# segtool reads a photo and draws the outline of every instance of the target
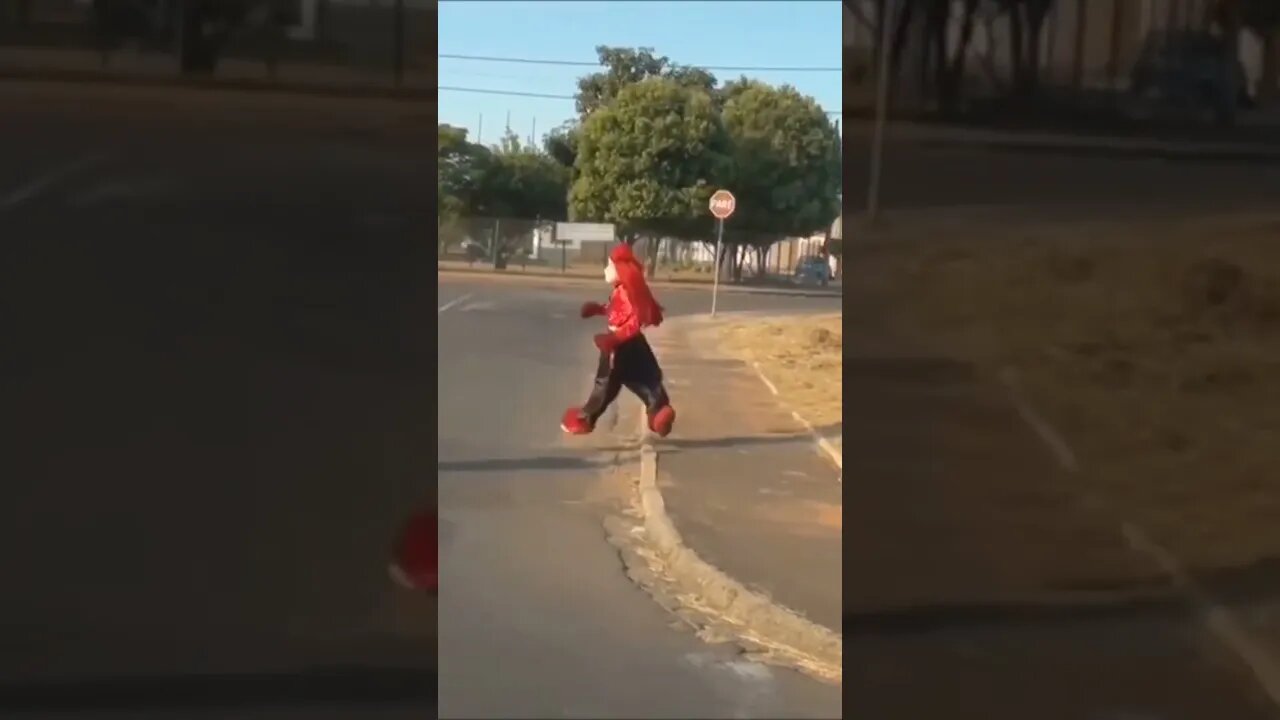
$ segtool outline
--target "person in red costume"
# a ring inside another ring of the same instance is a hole
[[[588,302],[582,306],[581,315],[584,319],[604,315],[609,331],[593,336],[600,353],[595,379],[588,399],[582,407],[568,408],[562,418],[561,429],[570,434],[587,434],[593,431],[599,418],[616,398],[622,387],[626,387],[644,402],[650,430],[662,437],[669,435],[675,420],[675,413],[663,384],[663,374],[655,356],[642,331],[646,327],[656,327],[663,322],[662,308],[655,300],[645,280],[643,269],[629,245],[619,244],[611,250],[605,270],[605,280],[614,286],[607,304]]]

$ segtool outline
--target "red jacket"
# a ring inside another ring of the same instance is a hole
[[[606,306],[606,319],[609,329],[619,343],[625,342],[640,333],[641,329],[640,320],[623,285],[619,284],[614,287]]]

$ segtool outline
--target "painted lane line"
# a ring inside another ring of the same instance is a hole
[[[12,209],[38,196],[60,181],[91,166],[101,163],[108,157],[108,152],[91,154],[71,163],[57,167],[21,186],[0,200],[0,209]]]
[[[1229,608],[1218,601],[1200,584],[1177,557],[1156,542],[1139,525],[1123,519],[1120,524],[1121,533],[1130,549],[1151,560],[1202,614],[1204,623],[1210,634],[1224,647],[1231,652],[1249,669],[1262,690],[1275,706],[1280,707],[1280,661],[1267,649],[1255,640]],[[1001,376],[1017,413],[1051,452],[1065,471],[1075,474],[1080,467],[1076,456],[1060,433],[1032,407],[1022,394],[1015,373],[1006,370]],[[1084,498],[1089,505],[1111,511],[1111,506],[1094,493]]]
[[[438,314],[442,313],[472,297],[472,293],[468,293],[452,300],[438,307]]]
[[[796,411],[792,410],[790,412],[793,418],[806,429],[813,439],[816,446],[821,453],[827,456],[841,473],[838,479],[842,483],[842,451],[838,449],[826,438],[805,418]],[[760,380],[766,385],[773,395],[781,399],[783,399],[778,389],[763,372],[758,362],[753,362],[752,366]]]

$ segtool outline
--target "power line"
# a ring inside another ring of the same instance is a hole
[[[438,59],[448,59],[487,62],[560,66],[591,67],[601,67],[601,62],[579,61],[569,61],[489,56],[481,56],[438,53]],[[843,72],[843,67],[820,67],[806,66],[782,67],[760,66],[702,66],[680,65],[680,67],[689,67],[697,69],[723,71],[762,72]]]
[[[473,88],[450,86],[438,86],[438,91],[450,91],[483,94],[526,97],[551,99],[570,100],[575,100],[575,96],[525,92],[521,91],[502,90]]]
[[[566,100],[576,100],[576,96],[538,93],[520,91],[448,86],[437,86],[437,91],[448,91],[481,94],[549,99]],[[842,115],[842,111],[823,111],[828,115]]]

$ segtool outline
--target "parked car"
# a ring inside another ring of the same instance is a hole
[[[799,284],[817,283],[824,286],[830,281],[834,279],[832,272],[827,260],[820,256],[809,256],[798,261],[793,274],[793,281]]]
[[[1228,125],[1233,124],[1238,108],[1251,106],[1252,101],[1248,93],[1245,70],[1238,58],[1231,58],[1223,39],[1202,31],[1155,32],[1148,35],[1131,74],[1131,91],[1135,97],[1158,106],[1209,112],[1217,124]]]

